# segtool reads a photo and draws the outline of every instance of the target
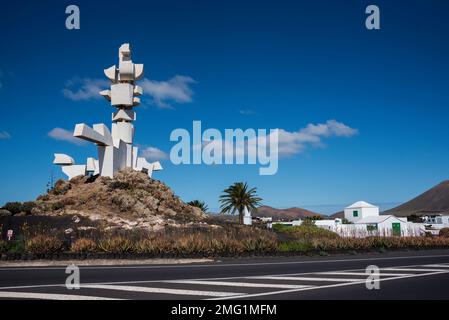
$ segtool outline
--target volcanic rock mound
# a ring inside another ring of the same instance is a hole
[[[186,204],[176,196],[170,188],[160,181],[148,178],[148,174],[141,172],[126,169],[117,173],[113,179],[99,176],[89,177],[78,176],[69,181],[58,180],[53,189],[46,194],[37,198],[32,213],[40,215],[78,215],[90,218],[92,220],[103,220],[111,225],[127,228],[141,227],[150,228],[157,228],[166,225],[176,225],[202,221],[206,216],[200,209]]]

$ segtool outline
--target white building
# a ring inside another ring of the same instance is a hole
[[[334,219],[320,220],[314,220],[315,226],[335,232],[343,237],[357,237],[380,236],[420,236],[425,234],[425,224],[408,222],[407,217],[398,217],[391,215],[380,215],[379,211],[379,207],[368,203],[364,201],[358,201],[344,209],[344,217],[350,223],[343,223],[343,220],[338,218]],[[289,226],[298,226],[302,224],[303,220],[296,220],[288,222],[277,222],[275,223]],[[446,219],[442,218],[440,222],[445,222],[449,224],[449,214]],[[439,222],[439,219],[435,220],[427,220],[431,222]]]
[[[449,228],[449,213],[441,213],[439,214],[431,214],[423,216],[422,215],[423,224],[424,224],[426,228],[426,232],[429,232],[434,235],[438,235],[440,230],[443,228]]]
[[[410,223],[406,217],[398,217],[391,215],[379,215],[379,207],[363,201],[358,201],[344,209],[344,216],[352,224],[342,224],[336,228],[336,232],[343,236],[351,236],[360,237],[376,235],[377,236],[419,236],[424,234],[424,228],[423,224]]]
[[[244,225],[252,225],[252,218],[251,213],[245,205],[244,210],[244,218],[243,216],[244,221]]]
[[[350,222],[355,223],[360,220],[367,217],[375,217],[379,216],[379,207],[375,206],[364,201],[358,201],[344,209],[344,217]]]

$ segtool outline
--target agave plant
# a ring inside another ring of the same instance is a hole
[[[223,193],[220,197],[220,201],[221,205],[220,207],[221,213],[228,213],[235,214],[237,211],[239,215],[239,223],[243,224],[243,220],[244,210],[245,206],[248,210],[256,210],[262,200],[261,198],[257,196],[257,188],[251,188],[250,190],[247,184],[248,183],[238,182],[232,185],[223,191]]]
[[[194,200],[187,203],[188,205],[196,207],[200,209],[204,212],[206,213],[209,210],[208,207],[204,201],[196,200]]]

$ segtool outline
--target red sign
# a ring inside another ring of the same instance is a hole
[[[12,240],[11,239],[13,235],[13,229],[12,231],[11,229],[7,231],[7,234],[8,240]]]

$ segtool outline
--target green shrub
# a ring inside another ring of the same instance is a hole
[[[5,253],[8,251],[9,247],[8,242],[4,240],[1,240],[0,238],[0,254]]]
[[[51,209],[52,211],[56,211],[64,208],[65,204],[64,206],[64,203],[60,202],[55,202],[51,204]]]
[[[5,209],[12,213],[14,215],[22,212],[23,210],[23,206],[21,202],[7,202],[3,207],[3,209]]]
[[[29,202],[24,202],[22,205],[22,212],[24,212],[28,215],[30,215],[32,213],[32,209],[37,205],[32,201],[27,201]]]
[[[329,230],[324,229],[316,226],[309,223],[307,224],[303,223],[302,225],[298,226],[293,226],[286,230],[287,234],[297,239],[303,239],[307,240],[316,239],[335,239],[340,238],[338,234]]]
[[[43,235],[38,235],[26,241],[26,251],[35,254],[41,254],[54,253],[58,252],[62,250],[63,245],[62,241],[57,238],[58,237]]]
[[[25,252],[25,246],[23,241],[16,240],[14,241],[9,241],[7,245],[8,246],[7,253],[16,254],[20,254]]]

